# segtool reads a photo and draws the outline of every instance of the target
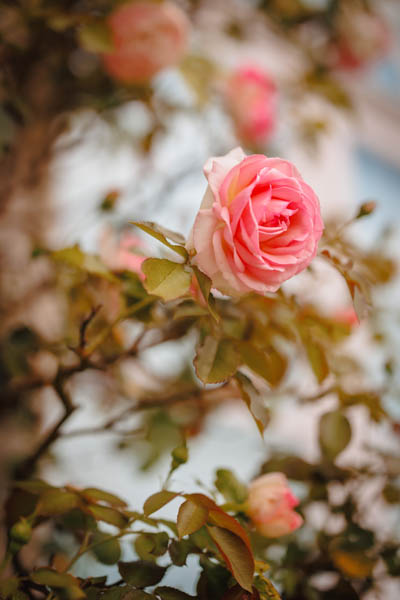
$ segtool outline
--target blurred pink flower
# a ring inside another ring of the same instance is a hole
[[[238,296],[252,292],[263,294],[276,291],[282,283],[307,267],[316,254],[323,227],[318,199],[309,185],[305,183],[294,165],[280,158],[268,158],[261,154],[246,156],[239,147],[222,157],[210,158],[205,165],[204,171],[209,184],[193,226],[187,245],[193,263],[211,279],[213,287],[227,295]]]
[[[292,509],[300,503],[289,488],[286,476],[282,473],[277,472],[264,475],[254,480],[249,487],[249,494],[247,504],[247,512],[255,527],[259,533],[267,537],[273,538],[288,534],[301,526],[303,522],[302,517]]]
[[[342,323],[351,327],[358,326],[359,324],[359,320],[353,306],[349,306],[344,308],[337,310],[334,315],[334,320],[340,323]]]
[[[360,69],[366,66],[385,55],[389,49],[391,37],[390,29],[380,16],[370,12],[353,11],[344,13],[343,17],[339,22],[337,39],[333,47],[332,53],[333,59],[333,66],[339,69],[351,71]]]
[[[115,50],[103,55],[103,62],[106,70],[114,78],[128,84],[143,83],[147,81],[163,69],[178,63],[185,51],[188,39],[189,23],[183,11],[173,3],[168,1],[160,3],[142,1],[123,3],[115,9],[108,18],[108,22],[111,32]]]
[[[118,242],[115,237],[114,233],[110,229],[106,229],[101,236],[100,245],[100,256],[105,265],[114,271],[119,271],[128,270],[137,273],[142,280],[145,278],[141,270],[141,266],[143,262],[147,257],[139,253],[144,249],[143,241],[138,237],[128,232],[124,233]]]
[[[227,107],[234,122],[238,138],[245,143],[252,145],[258,145],[266,142],[273,132],[276,124],[277,100],[277,92],[275,83],[265,72],[255,66],[248,66],[239,68],[231,74],[227,82],[225,93]]]

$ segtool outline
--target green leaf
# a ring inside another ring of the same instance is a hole
[[[164,228],[153,222],[130,222],[149,235],[156,239],[169,248],[180,255],[186,260],[188,258],[188,254],[184,246],[185,244],[185,238],[180,234]],[[175,244],[169,243],[168,238],[177,243]]]
[[[352,435],[351,426],[346,416],[339,411],[331,411],[321,416],[319,423],[319,443],[322,454],[331,460],[335,459],[337,455],[341,453],[346,447],[350,441]]]
[[[246,500],[248,493],[247,486],[237,479],[237,478],[231,470],[227,469],[217,469],[216,475],[215,486],[224,497],[227,502],[231,502],[237,504],[241,504]]]
[[[91,541],[91,544],[98,544],[94,547],[92,551],[95,556],[97,560],[103,564],[109,565],[116,564],[120,560],[121,556],[121,549],[119,541],[116,539],[109,539],[109,535],[103,532],[97,531],[94,535]],[[105,541],[99,544],[103,539]]]
[[[84,25],[78,30],[79,42],[84,49],[94,53],[104,53],[111,52],[113,49],[112,35],[106,23],[101,21],[97,22],[94,22]]]
[[[178,533],[180,537],[193,533],[199,529],[205,524],[208,514],[208,509],[200,505],[189,499],[180,506],[178,513],[177,522]]]
[[[270,415],[269,408],[265,406],[264,402],[257,389],[249,378],[242,373],[238,371],[235,376],[236,381],[242,398],[246,404],[250,413],[254,420],[261,435],[262,436],[270,420]]]
[[[50,489],[42,493],[37,508],[37,513],[44,516],[54,516],[66,513],[79,506],[79,499],[78,495],[72,492],[61,490],[63,489]]]
[[[157,533],[144,533],[139,535],[136,539],[134,545],[136,551],[139,557],[143,560],[150,561],[166,553],[169,541],[169,535],[165,532],[159,532]]]
[[[143,511],[145,516],[147,517],[157,511],[180,495],[178,493],[166,490],[163,490],[150,496],[145,502],[143,506]]]
[[[240,362],[240,356],[231,340],[224,339],[218,340],[211,336],[207,336],[202,344],[198,347],[196,357],[194,361],[197,376],[205,383],[220,383],[230,378],[236,371]]]
[[[215,309],[214,304],[215,304],[214,299],[210,294],[212,285],[211,279],[201,271],[196,266],[192,265],[192,268],[204,299],[206,303],[208,309],[211,314],[216,321],[220,320],[219,316]]]
[[[217,526],[207,526],[209,533],[216,544],[233,576],[242,588],[252,593],[254,569],[254,560],[252,554],[242,539],[227,529]]]
[[[135,561],[133,562],[119,562],[118,564],[119,572],[124,581],[130,585],[140,588],[144,588],[148,586],[155,585],[161,581],[168,567],[163,567],[158,565],[153,562],[145,561]]]
[[[123,507],[127,506],[126,502],[121,499],[113,494],[96,488],[85,488],[81,493],[87,499],[91,501],[98,502],[96,501],[104,502],[112,506],[119,507]]]
[[[92,505],[87,509],[93,516],[96,520],[106,522],[120,529],[124,529],[127,525],[129,521],[128,517],[116,509],[99,505]]]
[[[155,594],[161,597],[162,600],[195,600],[195,597],[187,594],[181,591],[171,587],[167,586],[164,586],[155,588]]]
[[[309,362],[319,384],[323,382],[329,374],[330,370],[328,364],[325,352],[323,347],[318,341],[310,339],[306,339],[305,342],[306,351]]]
[[[185,566],[188,555],[192,552],[194,552],[198,549],[196,547],[190,539],[183,539],[181,540],[172,540],[169,546],[168,551],[172,561],[174,565],[179,566]]]
[[[150,293],[161,297],[166,301],[174,299],[186,294],[189,290],[191,282],[191,274],[185,270],[184,264],[174,262],[166,259],[150,258],[144,261],[142,265],[142,270],[146,277],[144,284],[146,290]]]

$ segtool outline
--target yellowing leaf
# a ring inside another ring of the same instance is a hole
[[[178,512],[177,523],[179,538],[193,533],[202,527],[206,522],[208,514],[208,510],[203,506],[196,503],[189,499],[184,502],[180,507]]]
[[[224,559],[229,569],[241,587],[252,593],[253,578],[254,574],[254,560],[251,552],[242,539],[230,531],[218,526],[207,526],[209,533],[216,544]]]
[[[177,493],[166,490],[163,490],[150,496],[145,502],[143,506],[143,511],[146,518],[180,495]]]
[[[191,274],[186,271],[184,265],[165,259],[150,258],[145,260],[142,266],[142,270],[146,277],[144,284],[146,290],[151,294],[162,297],[166,301],[177,298],[187,293],[190,287],[191,281]]]

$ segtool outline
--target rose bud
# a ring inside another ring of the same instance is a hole
[[[285,475],[277,472],[264,475],[254,480],[249,487],[249,493],[247,503],[247,512],[257,531],[261,534],[267,537],[277,537],[289,534],[301,526],[303,522],[302,517],[292,509],[299,504],[298,499],[294,496],[290,489]]]
[[[251,292],[262,294],[276,291],[282,283],[306,268],[315,256],[323,228],[318,198],[309,185],[305,183],[294,165],[280,158],[268,158],[261,154],[246,156],[239,147],[224,156],[209,159],[205,165],[204,171],[209,184],[193,226],[187,245],[193,263],[212,280],[212,286],[224,294],[238,296]]]
[[[228,79],[225,94],[226,104],[234,122],[237,136],[246,144],[257,146],[266,142],[275,129],[277,106],[277,92],[275,82],[264,72],[255,66],[238,68]]]
[[[142,1],[121,4],[111,14],[108,19],[114,50],[103,55],[103,61],[105,68],[109,75],[124,83],[131,84],[145,83],[164,68],[177,64],[185,52],[188,40],[189,22],[181,9],[171,2],[158,3]]]

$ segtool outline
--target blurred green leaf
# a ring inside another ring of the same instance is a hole
[[[119,562],[118,566],[120,574],[124,581],[130,585],[140,588],[144,588],[148,586],[155,585],[162,579],[168,567],[163,567],[158,565],[153,562],[145,561],[135,561],[133,562]]]
[[[29,576],[30,580],[38,584],[47,586],[53,589],[60,589],[64,590],[68,600],[79,600],[86,597],[84,592],[79,585],[78,579],[67,573],[60,573],[55,570],[48,567],[45,567],[34,570]]]
[[[195,600],[195,597],[185,593],[181,591],[171,587],[165,586],[155,588],[155,594],[161,597],[162,600]]]
[[[197,550],[196,546],[194,544],[191,539],[183,539],[181,540],[172,540],[169,546],[168,551],[172,561],[174,565],[179,566],[185,566],[187,558],[190,553]]]
[[[52,516],[64,514],[79,506],[79,499],[78,495],[72,492],[59,489],[51,489],[42,493],[37,508],[37,513],[44,516]]]
[[[322,415],[319,422],[319,444],[323,455],[333,461],[347,446],[351,439],[352,434],[351,430],[351,426],[346,416],[339,411],[332,411]]]
[[[93,516],[96,520],[106,522],[120,529],[124,529],[127,525],[130,519],[118,510],[113,508],[97,505],[90,505],[87,509]]]
[[[230,469],[217,469],[216,475],[215,486],[224,497],[227,502],[239,504],[243,503],[246,499],[248,494],[247,486],[238,479]]]
[[[325,351],[323,347],[319,342],[314,339],[310,339],[306,338],[304,341],[307,355],[310,364],[316,378],[319,384],[323,382],[330,373],[329,366],[327,360]]]
[[[197,376],[205,383],[220,383],[230,378],[236,371],[240,362],[240,356],[231,340],[224,339],[218,340],[211,336],[207,336],[203,342],[198,346],[196,356],[194,360],[194,364]]]
[[[116,564],[120,560],[121,556],[121,549],[119,541],[116,539],[106,539],[110,536],[104,532],[96,531],[91,540],[91,545],[96,544],[92,551],[98,561],[104,564],[109,565]],[[99,543],[103,541],[104,539],[103,543]]]
[[[112,506],[119,507],[125,507],[127,506],[126,502],[121,499],[117,496],[108,492],[95,488],[86,488],[81,491],[81,493],[84,497],[90,501],[98,502],[98,501],[106,503]]]
[[[148,561],[154,560],[158,557],[164,555],[168,549],[169,537],[166,532],[158,532],[156,533],[144,533],[137,536],[134,545],[136,551],[140,559]]]

